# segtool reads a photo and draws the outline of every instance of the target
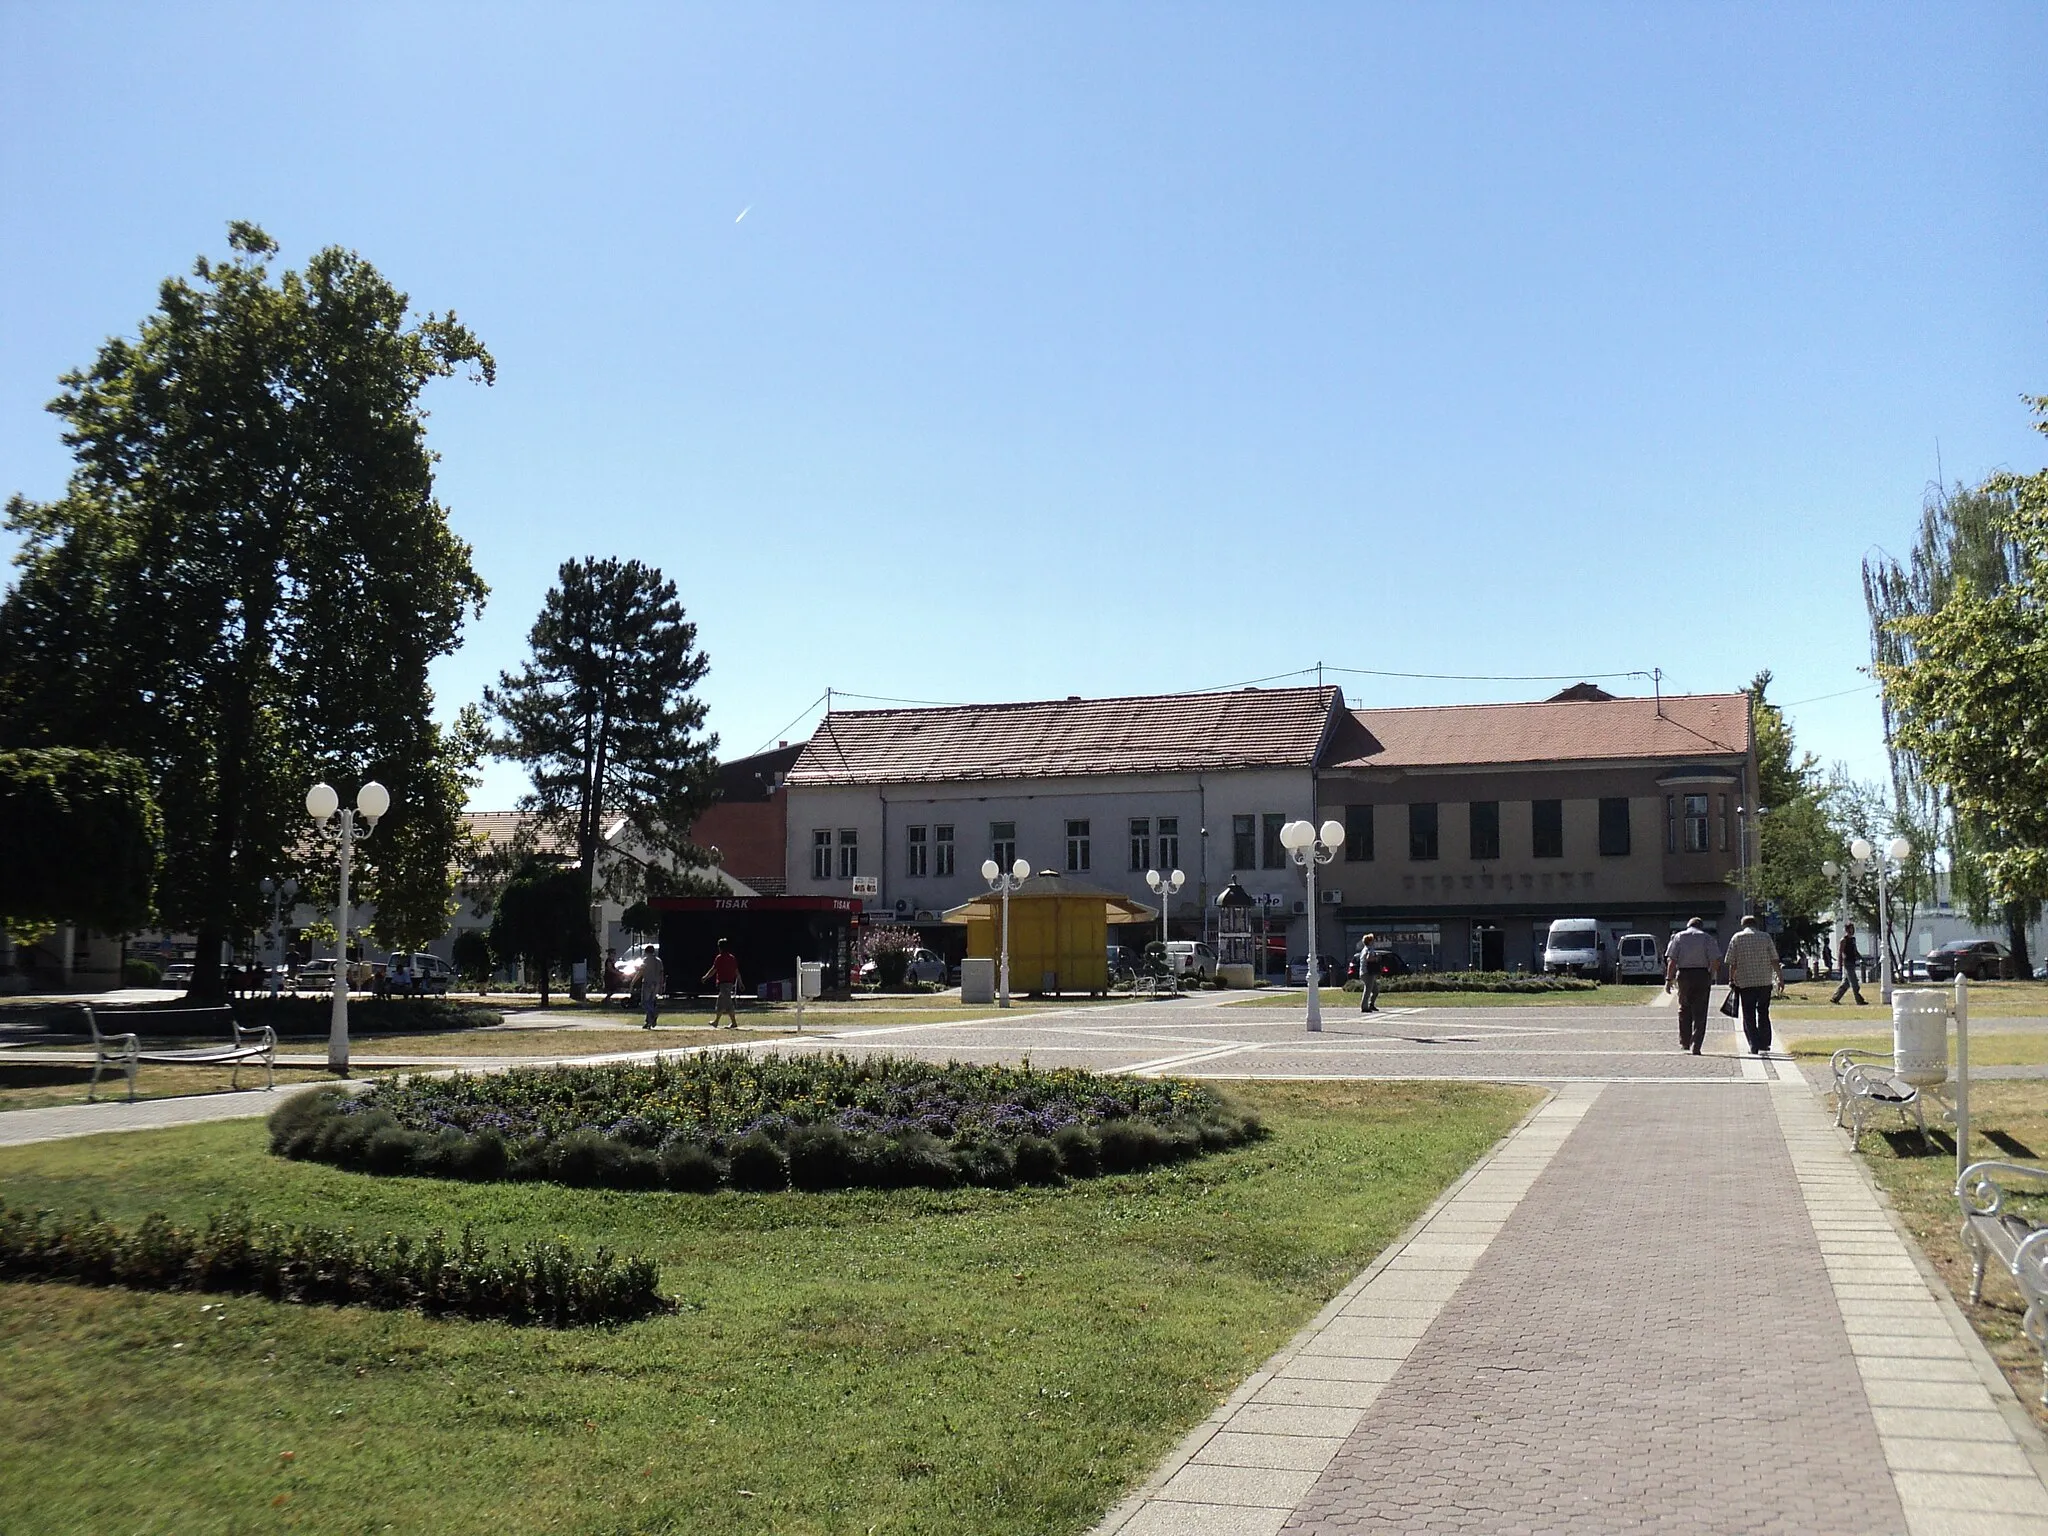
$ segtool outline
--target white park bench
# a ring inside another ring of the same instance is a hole
[[[1832,1053],[1831,1062],[1836,1094],[1836,1124],[1846,1123],[1852,1134],[1852,1145],[1858,1144],[1870,1114],[1882,1110],[1897,1110],[1903,1127],[1909,1116],[1918,1128],[1923,1144],[1929,1144],[1920,1091],[1895,1073],[1893,1054],[1845,1048]]]
[[[91,1007],[79,1005],[86,1016],[95,1049],[94,1069],[87,1097],[95,1101],[97,1085],[104,1070],[114,1066],[126,1072],[129,1101],[134,1101],[137,1071],[140,1064],[231,1067],[231,1087],[239,1088],[239,1067],[261,1060],[266,1068],[266,1091],[274,1088],[276,1036],[272,1026],[246,1027],[235,1020],[228,1006],[150,1011],[150,1019],[187,1018],[215,1026],[226,1024],[231,1032],[229,1040],[218,1045],[175,1049],[143,1049],[139,1036],[133,1033],[119,1034],[103,1032]]]
[[[2014,1282],[2026,1304],[2021,1328],[2043,1359],[2042,1403],[2048,1407],[2048,1309],[2048,1227],[2039,1226],[2018,1211],[2007,1208],[2008,1185],[2021,1180],[2031,1181],[2048,1193],[2048,1168],[1989,1160],[1968,1166],[1958,1180],[1955,1188],[1963,1216],[1961,1236],[1974,1264],[1970,1303],[1979,1303],[1988,1263],[1995,1258]]]

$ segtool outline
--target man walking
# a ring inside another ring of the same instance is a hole
[[[738,1028],[735,1000],[735,991],[742,977],[736,957],[731,953],[728,939],[721,938],[717,942],[717,951],[711,966],[701,980],[716,982],[717,990],[717,1002],[711,1025],[716,1028],[721,1015],[730,1016],[732,1029]]]
[[[1867,1004],[1860,988],[1860,968],[1862,961],[1853,923],[1845,923],[1838,953],[1842,971],[1842,981],[1831,998],[1831,1004],[1840,1004],[1845,992],[1853,992],[1857,1006],[1863,1006]]]
[[[664,966],[658,950],[650,947],[643,951],[643,959],[636,979],[645,1013],[645,1028],[651,1030],[656,1027],[662,998],[667,990],[667,980]]]
[[[1701,917],[1694,916],[1669,942],[1666,953],[1666,992],[1677,992],[1681,1049],[1696,1055],[1701,1054],[1717,953],[1714,939],[1705,932]]]
[[[1357,969],[1362,986],[1361,999],[1361,1013],[1377,1012],[1377,996],[1379,988],[1379,969],[1377,957],[1374,951],[1377,936],[1369,932],[1362,937],[1357,956]]]
[[[1756,914],[1745,914],[1739,931],[1731,938],[1725,958],[1729,985],[1738,995],[1745,1036],[1752,1054],[1760,1055],[1770,1050],[1772,1036],[1769,1006],[1774,991],[1782,986],[1782,969],[1775,941],[1764,931]]]

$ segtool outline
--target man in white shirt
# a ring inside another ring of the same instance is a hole
[[[1776,945],[1755,914],[1744,915],[1741,928],[1730,941],[1725,959],[1729,984],[1739,997],[1744,1031],[1752,1054],[1762,1054],[1770,1049],[1772,1038],[1769,1004],[1774,991],[1782,985],[1782,968]]]
[[[1714,938],[1705,932],[1702,919],[1695,916],[1670,940],[1666,953],[1666,991],[1678,993],[1680,1049],[1701,1055],[1714,972],[1719,958]]]

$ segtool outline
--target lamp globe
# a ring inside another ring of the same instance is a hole
[[[1319,830],[1320,839],[1325,846],[1333,848],[1341,845],[1345,839],[1345,828],[1342,822],[1335,819],[1324,821]]]
[[[1871,857],[1874,851],[1873,846],[1866,838],[1858,837],[1851,842],[1850,851],[1853,857],[1859,864],[1866,863]]]
[[[306,796],[305,807],[311,819],[317,823],[323,823],[333,816],[338,808],[339,798],[335,790],[323,781],[312,787]]]
[[[985,880],[993,882],[999,877],[1001,870],[997,863],[992,858],[984,861],[980,872]]]
[[[1911,857],[1912,847],[1909,840],[1901,835],[1893,838],[1888,845],[1887,852],[1892,861],[1902,864]]]
[[[1011,870],[1012,877],[1017,881],[1022,882],[1032,874],[1031,867],[1028,860],[1019,857],[1014,863]]]
[[[357,810],[373,823],[384,815],[389,809],[391,798],[387,789],[375,780],[364,783],[358,793]]]

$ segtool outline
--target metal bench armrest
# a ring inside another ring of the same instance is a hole
[[[1869,1051],[1858,1048],[1841,1048],[1832,1054],[1830,1060],[1831,1070],[1836,1079],[1842,1078],[1851,1068],[1852,1064],[1862,1062],[1891,1061],[1891,1053]]]
[[[2048,1185],[2048,1168],[2004,1161],[1991,1160],[1970,1164],[1956,1181],[1955,1192],[1967,1214],[1993,1216],[2001,1213],[2006,1191],[1995,1175],[2005,1175],[2009,1183],[2013,1179],[2026,1179]]]
[[[274,1027],[267,1024],[259,1026],[244,1026],[239,1021],[231,1020],[235,1042],[238,1046],[242,1044],[245,1037],[264,1047],[274,1048],[276,1041]]]

